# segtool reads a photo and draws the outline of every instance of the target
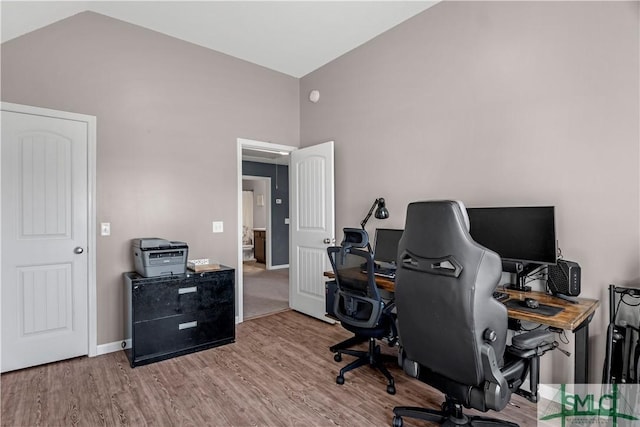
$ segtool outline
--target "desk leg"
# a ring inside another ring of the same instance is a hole
[[[575,355],[574,378],[574,384],[588,384],[589,348],[589,324],[593,317],[593,313],[574,331],[575,339]]]

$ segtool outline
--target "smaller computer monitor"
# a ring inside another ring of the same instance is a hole
[[[374,260],[378,262],[392,263],[395,264],[397,256],[399,241],[403,233],[403,229],[393,229],[379,228],[375,230],[374,253]]]

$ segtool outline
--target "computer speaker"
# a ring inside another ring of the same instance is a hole
[[[576,262],[559,259],[556,265],[548,265],[548,273],[547,284],[552,294],[561,294],[569,296],[579,296],[581,289],[581,268]]]

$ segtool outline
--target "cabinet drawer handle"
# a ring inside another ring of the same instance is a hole
[[[190,328],[197,327],[197,321],[190,321],[192,322],[187,322],[179,324],[178,326],[179,330],[182,330]]]
[[[179,288],[178,291],[179,294],[184,294],[197,292],[197,286],[192,286],[194,287],[183,288]]]

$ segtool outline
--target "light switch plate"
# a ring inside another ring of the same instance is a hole
[[[221,221],[213,221],[212,224],[212,232],[215,233],[222,233],[223,231],[223,222]]]
[[[106,222],[102,222],[101,225],[100,230],[101,228],[101,236],[110,236],[110,223]]]

